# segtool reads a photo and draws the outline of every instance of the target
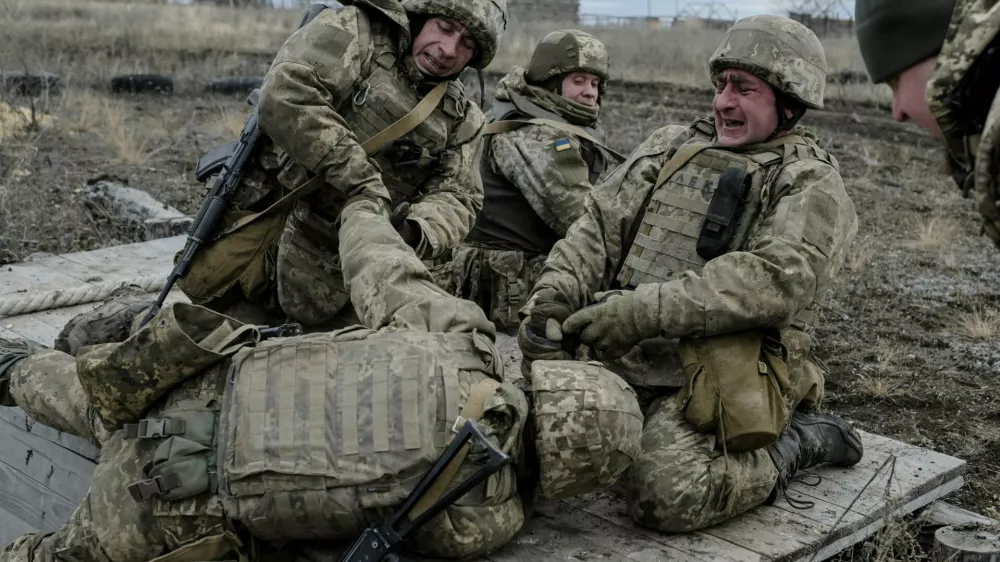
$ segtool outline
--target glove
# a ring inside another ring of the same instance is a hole
[[[561,343],[547,338],[534,332],[529,326],[531,319],[530,317],[522,321],[518,331],[517,342],[522,354],[521,372],[526,380],[531,381],[531,363],[536,360],[563,360],[572,359],[571,354],[564,350]]]
[[[582,342],[589,345],[602,354],[605,359],[614,359],[624,355],[642,340],[657,334],[643,334],[636,321],[634,295],[631,291],[623,291],[619,295],[605,294],[600,302],[580,310],[565,320],[562,326],[564,334],[578,333]]]
[[[410,204],[407,202],[403,202],[394,209],[390,216],[390,223],[408,246],[414,249],[418,247],[422,238],[422,232],[419,225],[414,221],[406,220],[410,211]]]
[[[537,336],[541,336],[553,342],[562,342],[563,338],[561,325],[573,312],[565,297],[551,289],[540,291],[534,300],[531,312],[528,317],[528,327]]]

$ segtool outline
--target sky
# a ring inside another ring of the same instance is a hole
[[[647,1],[651,12],[655,16],[673,16],[678,9],[684,11],[685,7],[703,6],[712,3],[708,0],[580,0],[580,12],[584,14],[592,14],[628,16],[647,16]],[[781,6],[788,3],[781,0],[715,0],[715,3],[725,6],[724,10],[734,10],[736,18],[756,14],[765,13],[784,14]],[[845,6],[853,7],[853,1],[844,1]]]

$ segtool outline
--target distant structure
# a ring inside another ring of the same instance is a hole
[[[518,22],[536,22],[543,21],[576,24],[579,19],[579,0],[508,0],[508,8],[511,20]]]
[[[714,1],[690,2],[682,6],[674,17],[671,25],[675,26],[702,29],[709,29],[726,30],[734,24],[737,19],[737,13],[735,9],[721,2]]]
[[[843,0],[790,0],[785,3],[789,18],[801,23],[815,32],[818,36],[832,36],[853,34],[854,28],[854,22],[851,11]]]

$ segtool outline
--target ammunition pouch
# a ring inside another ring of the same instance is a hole
[[[710,203],[697,241],[696,250],[699,256],[706,260],[710,260],[727,252],[734,237],[741,217],[748,201],[752,184],[752,177],[746,170],[731,166],[723,172]]]
[[[123,342],[93,346],[85,349],[77,357],[78,379],[101,420],[109,430],[119,429],[126,423],[135,423],[148,408],[169,390],[189,378],[198,374],[244,347],[255,345],[259,338],[257,329],[202,307],[181,303],[176,303],[167,307],[142,328]]]
[[[125,438],[148,439],[163,439],[154,452],[153,460],[144,469],[144,473],[148,478],[128,485],[127,489],[135,502],[144,502],[156,497],[164,501],[176,501],[191,498],[204,493],[214,493],[218,487],[216,456],[217,427],[221,404],[215,399],[181,401],[163,411],[161,418],[140,420],[137,424],[124,425]]]
[[[684,368],[686,383],[676,399],[686,419],[699,432],[717,434],[718,441],[726,451],[742,452],[761,448],[775,442],[788,425],[793,391],[788,368],[789,356],[777,330],[749,331],[699,338],[685,338],[680,341],[678,349]]]

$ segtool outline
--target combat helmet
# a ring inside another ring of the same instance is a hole
[[[482,69],[489,65],[496,53],[507,24],[507,0],[401,0],[406,13],[430,16],[441,16],[453,19],[463,24],[475,39],[478,47],[478,52],[469,64],[472,68]]]
[[[564,498],[611,486],[639,455],[643,420],[635,392],[625,381],[599,364],[563,360],[557,361],[539,360],[533,362],[531,368],[532,415],[540,474],[539,486],[542,497],[550,499]]]
[[[713,80],[725,68],[736,68],[748,71],[770,84],[774,89],[801,103],[807,108],[822,109],[827,70],[824,48],[814,33],[799,22],[781,16],[761,15],[744,18],[738,21],[728,30],[724,39],[709,61],[710,72]]]
[[[610,74],[610,59],[605,45],[590,34],[577,30],[562,30],[548,33],[535,49],[527,69],[526,77],[527,83],[539,85],[554,77],[574,72],[585,72],[598,76],[601,80],[598,93],[605,94]]]

